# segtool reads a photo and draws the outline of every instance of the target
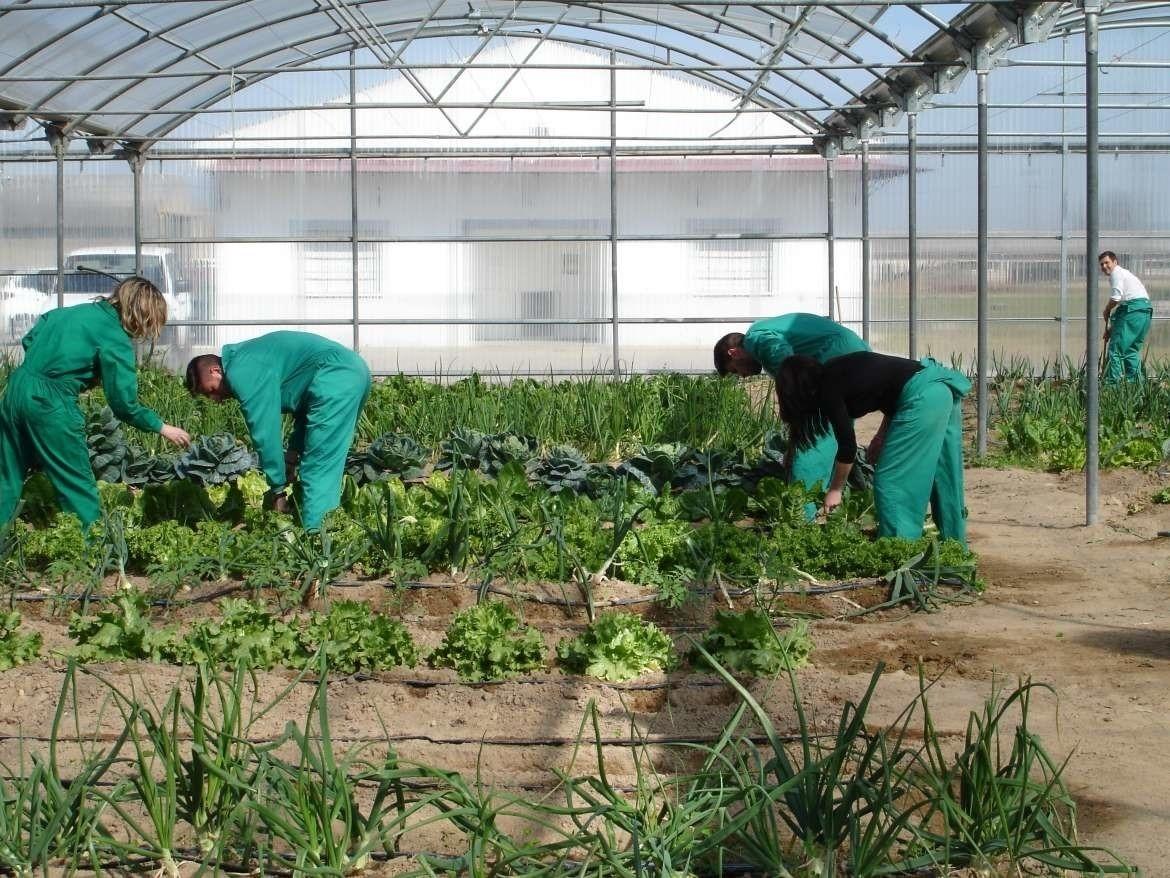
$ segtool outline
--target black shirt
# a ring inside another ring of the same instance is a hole
[[[820,410],[836,436],[838,446],[836,461],[843,463],[853,463],[857,447],[853,419],[878,410],[887,416],[893,415],[905,383],[923,367],[918,361],[870,352],[856,352],[828,360],[824,365],[824,374],[819,397]]]

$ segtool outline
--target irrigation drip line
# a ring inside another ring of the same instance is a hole
[[[590,602],[540,595],[519,593],[496,586],[488,586],[486,591],[496,595],[542,604],[574,609],[601,608],[659,603],[664,599],[658,595]],[[328,587],[353,588],[380,586],[385,589],[426,590],[441,590],[456,589],[477,592],[485,591],[479,585],[468,583],[430,583],[419,581],[386,582],[351,580],[339,580],[328,583]],[[882,576],[827,585],[790,589],[772,589],[767,591],[768,596],[813,596],[860,590],[883,585]],[[40,592],[16,592],[5,597],[9,601],[31,603],[57,601],[66,603],[89,602],[100,602],[111,599],[112,595],[79,593],[75,594],[48,594]],[[223,597],[252,589],[244,583],[238,583],[203,594],[180,599],[154,599],[149,602],[152,607],[180,607],[210,602]],[[748,588],[722,590],[710,588],[699,588],[690,590],[696,595],[738,598],[754,595],[756,590]],[[1170,535],[1170,531],[1158,535]],[[564,583],[569,587],[575,583]]]
[[[636,747],[650,745],[700,745],[716,743],[724,738],[722,734],[699,736],[649,734],[638,738],[584,738],[577,736],[560,736],[525,738],[448,738],[417,734],[390,734],[377,737],[355,737],[331,735],[328,740],[335,744],[368,744],[422,742],[442,746],[475,745],[479,746],[518,747],[595,745],[617,747]],[[82,745],[117,742],[121,737],[121,733],[93,733],[85,737],[0,734],[0,743],[15,742],[22,743],[26,742]],[[737,735],[735,740],[767,745],[771,739],[766,735]],[[250,744],[261,745],[288,742],[284,736],[247,739]],[[795,743],[806,739],[800,735],[777,735],[778,740],[787,743]],[[307,740],[322,741],[318,736],[308,736]],[[193,740],[180,735],[176,740],[185,741]]]
[[[680,679],[640,683],[619,683],[578,675],[569,675],[558,678],[543,678],[521,677],[486,681],[432,680],[417,678],[394,679],[382,674],[359,673],[348,675],[339,675],[329,678],[328,685],[351,682],[378,682],[388,684],[397,684],[419,689],[451,687],[475,689],[486,689],[508,685],[572,687],[582,691],[588,688],[606,688],[620,692],[632,692],[720,688],[726,685],[720,677],[695,672],[686,674]],[[318,686],[321,680],[313,677],[305,677],[295,681],[301,685]],[[44,670],[63,675],[67,672],[67,667],[46,666]],[[165,666],[181,669],[187,666],[167,664]],[[164,663],[149,663],[157,666]]]
[[[412,858],[437,862],[453,862],[459,860],[460,854],[454,852],[446,853],[423,850],[382,850],[369,852],[370,861],[383,863]],[[695,874],[724,878],[728,876],[753,876],[761,873],[760,867],[752,864],[730,863],[721,863],[718,872],[699,870]],[[231,874],[256,875],[259,865],[213,861],[216,870]],[[202,865],[208,863],[206,853],[194,848],[175,848],[172,853],[177,862],[196,862]],[[274,866],[266,860],[263,867],[265,875],[275,878],[291,878],[300,872],[290,867]],[[128,864],[139,865],[158,863],[158,859],[141,857],[131,861],[112,861],[99,864],[106,869],[124,869]],[[566,868],[579,869],[585,866],[586,862],[558,858],[557,862]],[[283,864],[283,859],[276,855],[274,856]],[[622,791],[617,787],[610,786],[613,790]]]

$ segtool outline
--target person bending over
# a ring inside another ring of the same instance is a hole
[[[746,333],[728,333],[717,342],[714,352],[716,370],[722,375],[732,374],[744,377],[758,375],[763,370],[775,379],[783,361],[794,354],[805,355],[821,363],[845,354],[870,350],[868,344],[848,328],[828,318],[806,313],[793,313],[757,321],[751,325]],[[829,486],[837,453],[837,444],[832,432],[826,432],[811,444],[801,447],[790,444],[788,475],[790,482],[797,482],[812,490]],[[805,511],[810,520],[815,516],[816,504],[808,504]]]
[[[822,364],[807,356],[790,356],[781,365],[777,381],[782,416],[798,446],[814,443],[826,432],[833,432],[837,443],[836,461],[825,498],[826,512],[841,504],[841,492],[853,464],[856,448],[853,419],[875,411],[883,412],[883,424],[867,455],[875,465],[874,490],[879,535],[916,539],[922,536],[924,517],[928,504],[941,536],[966,544],[966,517],[963,480],[961,399],[971,389],[967,377],[928,358],[918,361],[868,352],[844,355]]]
[[[358,419],[370,389],[370,372],[363,359],[355,352],[335,342],[306,332],[276,331],[242,343],[225,345],[220,355],[202,355],[191,359],[186,372],[187,390],[219,402],[235,397],[239,402],[269,488],[265,505],[288,512],[285,490],[299,464],[301,487],[300,518],[307,530],[319,530],[326,514],[339,505],[345,462]],[[282,413],[293,414],[293,429],[287,452],[282,444]]]

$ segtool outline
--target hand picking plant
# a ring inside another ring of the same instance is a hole
[[[669,671],[679,663],[672,640],[654,624],[628,612],[611,612],[602,614],[578,637],[561,639],[556,648],[559,663],[565,671],[617,682],[633,679],[647,673]]]
[[[440,646],[427,658],[431,667],[449,667],[454,669],[461,679],[472,682],[503,679],[522,673],[542,669],[545,663],[545,646],[539,632],[534,628],[522,625],[510,607],[498,600],[475,605],[455,615]]]
[[[701,639],[702,650],[694,648],[688,657],[696,668],[712,667],[705,655],[713,656],[722,666],[739,673],[758,676],[773,676],[786,669],[792,669],[804,666],[813,647],[807,623],[800,619],[782,633],[777,632],[768,615],[760,609],[750,609],[743,612],[716,611],[713,627]]]

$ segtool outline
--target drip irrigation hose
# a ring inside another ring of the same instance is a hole
[[[332,588],[352,589],[379,586],[387,590],[461,590],[481,592],[481,586],[470,583],[431,583],[420,581],[383,581],[339,580],[327,584]],[[768,590],[768,596],[815,596],[832,594],[881,586],[884,582],[880,576],[871,579],[855,580],[828,585],[794,589]],[[210,602],[219,598],[252,589],[244,583],[238,583],[196,596],[178,599],[156,599],[149,602],[152,607],[180,607]],[[111,595],[97,594],[47,594],[40,592],[16,592],[3,599],[18,602],[99,602],[110,599]],[[542,604],[575,609],[584,609],[590,606],[587,602],[563,598],[553,598],[542,595],[519,593],[495,586],[489,586],[486,590],[492,594]],[[659,595],[613,599],[591,603],[594,608],[643,605],[662,602]],[[725,591],[729,598],[739,598],[754,595],[754,589],[742,588]],[[698,595],[723,597],[724,591],[711,588],[698,588],[691,591]]]
[[[419,734],[387,734],[375,737],[356,737],[331,735],[328,740],[335,744],[361,745],[387,743],[424,742],[440,746],[479,745],[503,747],[517,747],[597,745],[611,747],[698,745],[712,744],[723,740],[723,733],[707,735],[656,735],[648,734],[638,738],[607,738],[571,736],[555,736],[539,738],[486,738],[480,737],[448,738]],[[122,733],[105,732],[82,736],[24,735],[0,734],[0,743],[18,742],[81,744],[114,743],[121,739]],[[739,735],[734,739],[759,745],[768,744],[771,740],[766,734],[753,735]],[[287,738],[282,736],[248,738],[248,744],[265,745],[285,742]],[[777,739],[785,743],[796,743],[816,736],[790,735],[777,735]],[[321,741],[319,737],[309,735],[308,740]],[[184,741],[192,739],[180,737]]]

